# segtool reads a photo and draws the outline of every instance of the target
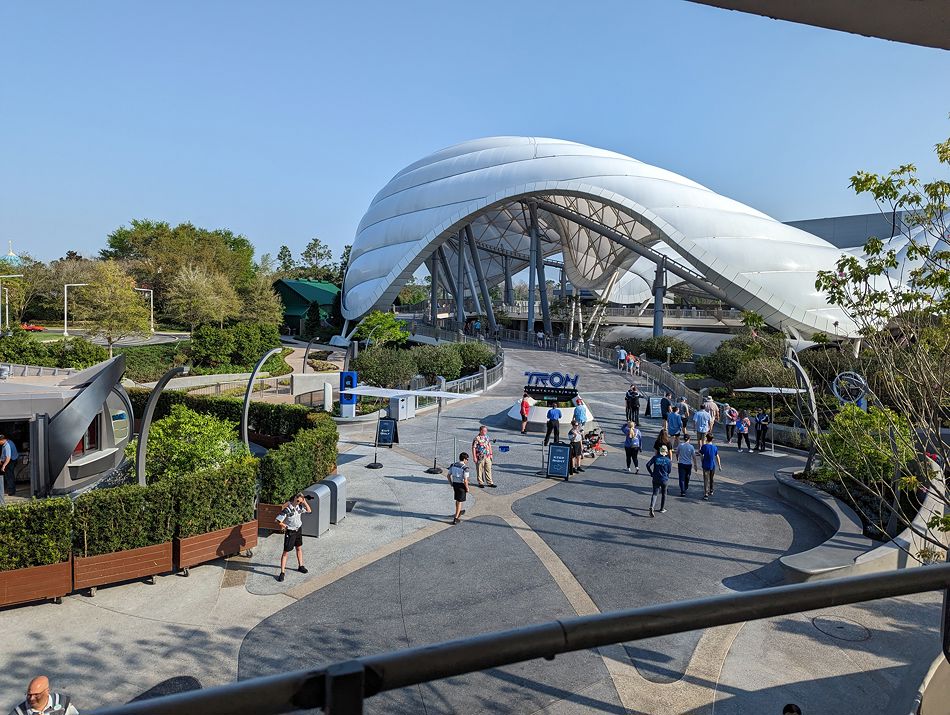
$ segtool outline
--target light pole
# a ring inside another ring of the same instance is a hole
[[[242,419],[240,424],[241,436],[243,442],[249,449],[248,426],[248,421],[249,405],[253,389],[254,380],[265,362],[272,356],[282,352],[283,347],[277,347],[269,351],[259,360],[252,373],[249,379],[244,398],[242,415]]]
[[[5,303],[5,311],[6,325],[7,327],[5,335],[8,337],[12,336],[12,331],[10,327],[9,312],[9,289],[4,286],[2,290]]]
[[[67,325],[68,315],[68,287],[79,287],[89,285],[86,283],[75,283],[73,284],[64,284],[64,324],[63,333],[64,337],[68,337],[68,329]]]
[[[20,278],[24,277],[23,274],[7,274],[5,275],[0,275],[0,286],[2,286],[2,280],[9,278]],[[10,326],[9,325],[8,311],[7,313],[7,329],[9,330]],[[2,325],[3,321],[0,318],[0,330],[4,326]]]
[[[178,375],[187,375],[190,370],[190,363],[182,366],[172,368],[163,375],[152,390],[145,405],[139,432],[139,440],[136,451],[136,471],[138,483],[142,486],[146,486],[145,461],[149,429],[159,396],[169,380]]]
[[[146,292],[149,294],[150,308],[150,330],[153,335],[155,333],[154,310],[154,293],[153,289],[141,288],[135,288],[134,290],[141,292]]]

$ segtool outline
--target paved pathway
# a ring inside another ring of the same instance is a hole
[[[190,578],[165,576],[154,587],[138,583],[99,590],[97,597],[71,596],[62,606],[42,605],[0,611],[0,652],[8,666],[0,671],[0,689],[12,703],[32,672],[46,671],[88,711],[94,702],[122,702],[170,678],[189,674],[206,686],[294,667],[313,667],[339,659],[569,616],[759,587],[778,581],[777,557],[818,544],[824,537],[821,526],[777,498],[770,474],[777,467],[801,460],[723,451],[724,473],[714,502],[671,496],[666,514],[647,519],[647,477],[622,472],[618,428],[624,379],[604,366],[568,356],[511,349],[504,382],[484,396],[449,406],[442,415],[439,444],[434,446],[435,412],[400,425],[401,446],[379,453],[385,469],[367,470],[374,424],[343,429],[340,462],[357,506],[342,524],[305,545],[310,575],[291,574],[282,585],[274,580],[280,538],[266,537],[251,559],[238,558],[192,569]],[[507,667],[388,694],[368,701],[367,712],[658,713],[769,713],[797,700],[807,713],[905,712],[910,692],[937,651],[938,599],[927,596],[885,601],[659,639]],[[558,369],[581,372],[581,388],[599,422],[610,430],[610,451],[569,482],[539,478],[539,436],[521,436],[504,415],[519,394],[524,369]],[[441,477],[424,474],[436,449],[441,465],[468,444],[479,423],[488,424],[497,441],[512,448],[496,460],[497,490],[473,490],[462,525],[450,526],[451,492]],[[283,648],[289,634],[296,640],[295,657],[288,659]]]

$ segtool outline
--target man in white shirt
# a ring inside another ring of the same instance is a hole
[[[79,715],[78,711],[70,702],[69,696],[50,692],[50,685],[47,676],[37,676],[32,679],[28,686],[25,700],[18,705],[11,711],[10,715]]]
[[[290,550],[295,550],[298,563],[298,571],[302,573],[308,573],[308,569],[304,566],[302,548],[303,541],[302,536],[302,513],[311,513],[311,508],[304,494],[298,493],[287,503],[275,519],[284,533],[284,543],[280,566],[280,572],[276,580],[283,582],[285,578],[285,571]]]

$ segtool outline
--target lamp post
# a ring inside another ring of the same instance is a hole
[[[75,283],[73,284],[64,284],[64,324],[63,333],[64,337],[68,337],[68,327],[67,323],[68,319],[68,287],[79,287],[89,285],[86,283]]]
[[[8,288],[4,287],[2,289],[5,305],[5,311],[6,325],[7,327],[5,335],[8,337],[12,336],[12,331],[10,327],[9,312],[9,292]]]
[[[145,462],[149,428],[160,395],[164,388],[171,379],[178,375],[187,375],[190,370],[190,363],[170,369],[162,376],[150,393],[144,409],[139,432],[139,440],[136,450],[136,474],[139,485],[146,486]]]
[[[154,310],[154,293],[153,289],[141,288],[135,288],[134,290],[141,292],[146,292],[149,294],[150,308],[150,330],[153,335],[155,333]]]
[[[316,341],[318,336],[313,336],[310,340],[307,345],[303,359],[302,373],[306,373],[307,363],[309,354],[312,344]]]
[[[0,275],[0,286],[2,286],[2,280],[9,278],[20,278],[24,277],[23,274],[7,274],[5,275]],[[7,330],[10,329],[8,313],[7,311]],[[2,329],[4,320],[0,319],[0,329]]]
[[[240,425],[242,442],[250,449],[248,435],[248,421],[249,405],[253,389],[254,380],[265,362],[272,356],[283,351],[283,347],[277,347],[267,352],[258,362],[250,376],[244,398],[241,423]]]

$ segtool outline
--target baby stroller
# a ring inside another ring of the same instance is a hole
[[[595,428],[584,435],[582,443],[583,447],[583,456],[590,458],[603,455],[607,453],[604,447],[602,430]]]

